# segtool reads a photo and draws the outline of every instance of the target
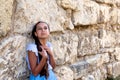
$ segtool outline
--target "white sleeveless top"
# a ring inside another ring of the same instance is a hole
[[[26,50],[29,51],[27,50],[34,52],[37,57],[38,57],[38,56],[38,52],[37,47],[35,43],[30,43],[29,45],[28,43]],[[28,65],[29,70],[31,70],[28,57],[28,53],[26,56],[26,60]],[[49,42],[48,41],[46,45],[52,50],[53,50],[52,44]],[[52,67],[49,62],[49,57],[47,62],[48,64],[48,70],[52,69]],[[39,62],[39,58],[38,58],[38,62]]]

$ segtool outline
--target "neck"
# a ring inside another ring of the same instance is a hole
[[[47,41],[47,39],[39,39],[40,43],[44,46],[46,45]]]

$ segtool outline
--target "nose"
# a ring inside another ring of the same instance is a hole
[[[42,27],[42,31],[45,31],[44,27],[43,29]]]
[[[41,29],[42,33],[43,32],[47,30],[44,28]]]

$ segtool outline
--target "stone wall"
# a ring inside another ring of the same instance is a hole
[[[32,41],[31,36],[31,31],[33,26],[36,22],[40,20],[49,23],[51,31],[51,33],[49,41],[51,41],[53,45],[54,49],[54,54],[57,66],[55,70],[55,72],[59,80],[105,80],[106,76],[111,76],[115,77],[119,75],[120,75],[120,0],[10,0],[4,1],[6,0],[0,0],[0,79],[3,80],[24,80],[28,78],[29,72],[27,68],[25,58],[26,54],[27,54],[25,49],[27,44]]]

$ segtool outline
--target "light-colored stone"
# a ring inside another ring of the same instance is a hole
[[[87,29],[87,30],[83,32],[84,31],[80,31],[79,35],[78,33],[79,37],[78,48],[77,46],[78,50],[78,56],[82,56],[94,54],[97,54],[100,47],[99,42],[98,36],[96,35],[98,35],[96,30],[92,30],[92,31]],[[89,34],[94,34],[92,35]]]
[[[58,80],[69,80],[67,79],[72,80],[73,80],[73,72],[69,67],[63,66],[62,67],[58,67],[56,70],[57,76],[58,76]]]
[[[109,57],[108,53],[103,53],[105,54],[98,54],[94,56],[89,56],[85,57],[87,63],[94,69],[94,66],[99,67],[103,65],[104,63],[108,63],[109,61]]]
[[[105,67],[100,67],[100,68],[92,72],[91,74],[94,75],[95,80],[103,80],[107,78],[107,71]]]
[[[66,33],[68,34],[60,35],[57,37],[58,36],[53,36],[51,41],[53,45],[55,57],[55,59],[57,63],[57,65],[61,65],[66,63],[70,63],[74,62],[77,56],[77,52],[78,40],[78,36],[75,34],[68,33],[70,34]]]
[[[105,68],[103,66],[102,69],[97,69],[93,71],[90,73],[89,73],[85,76],[83,76],[81,80],[104,80],[107,76],[106,77],[107,73],[105,72],[107,72]]]
[[[11,20],[12,16],[13,2],[13,0],[7,0],[9,1],[1,0],[0,3],[0,37],[2,37],[6,35],[10,30],[12,24]]]
[[[112,66],[112,64],[108,64],[107,67],[107,72],[109,76],[111,76],[113,72],[112,69],[113,71]]]
[[[100,48],[99,53],[114,53],[115,48]]]
[[[111,8],[110,13],[110,23],[113,24],[120,24],[120,9],[118,8]]]
[[[95,80],[95,79],[93,75],[88,75],[84,77],[83,76],[81,80]]]
[[[98,23],[104,23],[109,22],[110,18],[110,14],[109,10],[110,12],[110,7],[103,5],[101,5],[99,6],[100,10],[98,21]]]
[[[116,0],[93,0],[99,3],[109,4],[107,5],[111,4],[114,5],[115,1]]]
[[[118,12],[117,14],[118,10],[117,8],[111,8],[110,11],[110,23],[112,24],[116,24],[117,22],[117,18]]]
[[[119,48],[120,44],[119,46],[120,42],[120,37],[119,39],[120,35],[120,26],[117,26],[116,29],[116,35],[115,33],[116,38],[115,36],[116,42],[116,46],[118,46]]]
[[[120,7],[120,0],[92,0],[95,1],[98,3],[101,3],[107,5],[111,5],[117,7],[115,6]]]
[[[6,1],[4,0],[0,0],[0,12],[1,10],[0,17],[0,79],[3,80],[29,80],[25,77],[28,77],[29,73],[27,69],[26,61],[25,58],[27,53],[26,52],[26,44],[32,41],[31,36],[30,38],[32,28],[35,23],[41,20],[47,22],[50,26],[51,34],[49,40],[52,42],[53,46],[54,57],[57,65],[55,71],[59,80],[104,80],[108,77],[106,76],[111,76],[115,77],[119,75],[120,75],[120,61],[120,6],[120,0],[10,0]]]
[[[113,76],[114,78],[120,75],[120,70],[119,72],[120,68],[119,65],[120,67],[120,62],[115,62],[110,64],[109,64],[107,68],[109,76]]]
[[[73,14],[73,18],[74,24],[75,26],[80,25],[87,25],[96,24],[99,16],[99,5],[93,1],[88,1],[90,0],[86,1],[88,0],[80,0],[80,2],[78,2],[77,11],[76,10]]]
[[[107,48],[114,47],[116,43],[115,36],[114,32],[111,31],[107,31],[103,30],[103,36],[101,40],[100,41],[100,46],[103,48]]]
[[[24,33],[25,32],[30,32],[32,28],[32,27],[34,24],[35,23],[38,21],[43,21],[47,22],[50,26],[51,32],[58,31],[63,31],[65,27],[67,27],[72,24],[70,22],[67,18],[66,12],[61,8],[57,5],[55,0],[50,1],[48,0],[41,1],[35,0],[30,0],[32,1],[27,0],[23,1],[25,0],[17,0],[17,10],[16,10],[14,22],[15,22],[14,25],[14,32]],[[68,23],[67,25],[63,25],[66,23]]]
[[[120,0],[115,0],[115,2],[116,6],[120,7]]]
[[[115,52],[114,53],[116,60],[120,61],[120,48],[115,48]]]
[[[120,9],[118,9],[117,14],[118,24],[120,24]]]
[[[91,71],[91,67],[89,67],[89,64],[85,61],[79,61],[81,62],[77,62],[71,65],[70,66],[70,67],[72,70],[74,74],[74,79],[78,79],[85,75],[87,75],[88,71]]]
[[[0,73],[1,79],[5,80],[11,78],[16,79],[20,77],[21,76],[26,75],[26,63],[25,59],[26,53],[25,49],[26,45],[26,37],[25,37],[18,35],[16,36],[12,36],[3,40],[0,46],[1,60],[3,61],[0,61],[0,65],[2,65],[0,68],[0,69],[2,73],[1,75]],[[5,67],[2,67],[3,66]]]
[[[62,6],[62,7],[66,9],[70,9],[75,10],[75,9],[77,6],[77,1],[75,0],[57,0],[57,3]]]

